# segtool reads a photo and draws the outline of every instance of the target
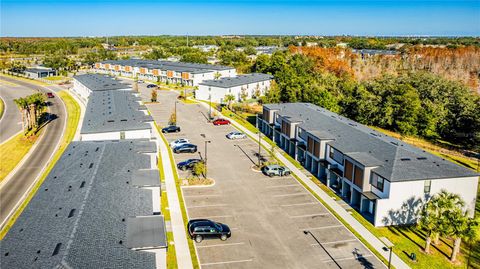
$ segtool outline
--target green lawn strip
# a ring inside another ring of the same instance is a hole
[[[0,168],[0,182],[4,180],[8,175],[20,162],[24,157],[30,150],[35,143],[39,136],[38,135],[27,137],[21,132],[8,140],[0,146],[0,153],[1,157]]]
[[[174,245],[170,245],[170,242],[174,242],[173,232],[166,232],[167,244],[167,268],[174,269],[178,268],[176,256],[176,251]],[[161,211],[164,217],[164,221],[171,221],[170,211],[169,208],[167,192],[162,191],[161,196]],[[162,183],[162,190],[165,183],[164,179],[165,177],[161,156],[159,156],[157,165],[159,170],[161,183]]]
[[[2,117],[4,112],[4,108],[5,108],[4,102],[2,98],[0,98],[0,120]]]
[[[168,149],[171,166],[179,199],[182,216],[185,226],[185,232],[187,236],[187,240],[189,247],[190,252],[192,261],[193,268],[200,268],[198,259],[195,247],[193,241],[189,238],[188,231],[186,225],[188,223],[188,219],[185,207],[185,203],[183,197],[180,185],[181,183],[176,170],[175,161],[171,150]],[[168,148],[168,142],[156,122],[154,123],[162,139]]]
[[[78,124],[80,116],[80,106],[76,102],[69,94],[64,91],[61,91],[56,94],[62,99],[65,104],[68,116],[67,119],[67,123],[64,135],[58,149],[55,153],[52,159],[39,179],[34,186],[32,190],[3,228],[0,232],[0,241],[5,236],[8,231],[12,226],[31,200],[43,182],[63,153],[68,145],[72,140],[75,134]]]
[[[0,76],[2,76],[12,78],[17,80],[24,81],[29,83],[33,83],[42,86],[50,86],[50,84],[36,80],[28,78],[6,74],[2,73]]]
[[[68,77],[60,76],[50,76],[48,77],[44,77],[43,79],[51,81],[58,81],[70,79]]]

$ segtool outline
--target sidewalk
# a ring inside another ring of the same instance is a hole
[[[178,268],[187,269],[193,268],[191,257],[186,234],[182,214],[175,181],[169,156],[169,150],[167,146],[156,128],[152,126],[162,162],[164,172],[166,189],[168,196],[168,202],[171,219],[171,224],[175,245],[174,245],[176,253]]]
[[[347,223],[380,254],[388,261],[389,257],[389,251],[384,250],[385,245],[375,236],[352,216],[309,178],[303,173],[292,163],[282,155],[280,151],[276,149],[276,157],[283,163],[304,183],[314,192]],[[234,120],[224,115],[223,118],[229,119],[234,126],[251,137],[255,141],[258,143],[258,135],[250,131]],[[398,269],[405,269],[410,268],[404,261],[399,258],[396,254],[392,253],[391,265]],[[269,148],[272,146],[262,139],[261,143],[265,148]],[[209,109],[209,105],[199,101],[207,109]],[[214,108],[211,109],[220,113],[220,112]]]

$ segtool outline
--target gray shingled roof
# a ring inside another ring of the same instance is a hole
[[[283,104],[266,104],[265,107],[272,110],[279,110],[281,115],[288,115],[292,117],[304,119],[299,125],[302,129],[307,130],[320,132],[319,140],[328,137],[335,139],[327,143],[347,155],[351,155],[368,165],[379,165],[372,171],[391,181],[401,181],[478,176],[479,174],[473,171],[431,154],[397,139],[391,137],[325,109],[315,105],[307,103],[287,103]]]
[[[205,73],[213,71],[219,71],[233,69],[233,67],[220,65],[203,64],[193,63],[178,62],[164,61],[151,60],[131,59],[126,60],[110,60],[104,61],[101,63],[108,64],[125,66],[140,67],[144,67],[150,69],[171,70],[171,71],[195,73]]]
[[[72,77],[84,85],[88,88],[93,91],[106,91],[110,90],[129,89],[131,88],[131,86],[116,80],[112,77],[107,75],[95,74],[82,74],[84,75],[79,75]]]
[[[136,216],[147,216],[153,214],[151,190],[136,187],[131,184],[134,171],[138,169],[151,169],[150,156],[131,150],[139,142],[131,140],[126,140],[119,142],[72,142],[54,167],[28,205],[0,243],[0,268],[6,268],[76,268],[155,268],[155,253],[130,250],[127,245],[127,219]],[[165,240],[165,229],[157,222],[154,227],[156,235]]]
[[[252,74],[240,75],[239,75],[235,77],[224,77],[217,80],[206,80],[198,84],[201,85],[210,86],[223,88],[227,88],[245,85],[247,84],[261,82],[273,79],[273,76],[267,74],[257,73],[250,73]]]
[[[127,237],[126,244],[127,247],[133,249],[141,249],[162,248],[167,247],[165,226],[164,223],[164,217],[160,215],[156,215],[154,216],[144,216],[132,217],[128,218],[127,222],[126,237]]]
[[[141,169],[143,170],[137,170],[133,172],[133,177],[132,184],[136,186],[145,187],[160,187],[161,185],[159,171],[150,169],[146,170]]]
[[[82,134],[121,131],[138,130],[151,129],[151,125],[147,123],[153,121],[152,117],[139,110],[143,107],[137,102],[138,98],[130,91],[122,90],[111,90],[107,91],[95,91],[90,94],[81,131]]]

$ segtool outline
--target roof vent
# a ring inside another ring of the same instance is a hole
[[[425,160],[428,158],[424,157],[417,157],[417,160]]]
[[[80,186],[80,188],[83,188],[84,187],[86,182],[84,181],[83,180]]]
[[[398,142],[391,141],[390,143],[396,146],[398,146]]]
[[[92,168],[94,163],[90,163],[89,168],[90,170]]]
[[[52,254],[52,256],[54,256],[58,254],[62,245],[62,243],[58,243],[55,248]]]
[[[399,160],[404,161],[409,161],[412,159],[408,158],[402,158]]]

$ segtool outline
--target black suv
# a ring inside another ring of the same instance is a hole
[[[197,146],[192,144],[182,144],[182,145],[175,147],[173,150],[174,153],[195,153],[197,150]]]
[[[177,164],[177,168],[180,170],[184,171],[188,169],[192,169],[196,163],[199,163],[203,161],[200,159],[188,159],[186,160],[181,162]]]
[[[207,237],[218,237],[223,241],[227,240],[227,238],[231,237],[231,232],[229,227],[225,224],[219,223],[206,219],[195,219],[188,222],[188,230],[190,237],[198,243],[202,242],[203,239]]]
[[[162,129],[162,133],[169,133],[176,132],[180,132],[181,128],[175,125],[171,125],[169,126],[168,126]]]

